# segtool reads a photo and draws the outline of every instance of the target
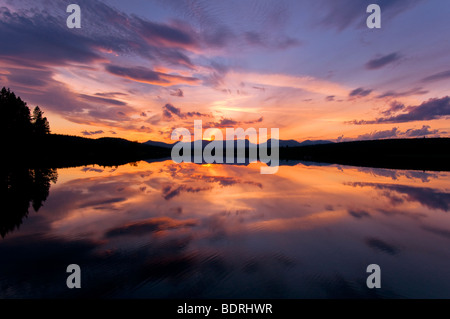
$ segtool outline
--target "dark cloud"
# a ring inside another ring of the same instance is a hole
[[[401,54],[396,53],[392,53],[378,58],[375,58],[369,61],[365,65],[367,69],[372,70],[373,70],[381,68],[402,58]]]
[[[359,121],[355,120],[347,123],[351,124],[360,125],[369,124],[392,123],[400,123],[418,121],[422,121],[438,119],[443,118],[450,116],[450,97],[447,96],[442,98],[437,98],[431,99],[417,106],[400,107],[405,113],[393,116],[381,118],[377,118],[376,120],[368,120],[370,121],[362,120]]]
[[[405,107],[405,105],[396,101],[395,101],[391,103],[389,108],[386,110],[381,112],[382,114],[386,116],[390,116],[391,114],[396,113],[404,109]]]
[[[335,96],[333,95],[329,96],[328,96],[324,99],[327,101],[334,101]]]
[[[357,138],[357,140],[372,140],[379,139],[392,138],[397,137],[400,132],[399,132],[398,128],[392,128],[391,130],[377,131],[360,135]]]
[[[2,44],[0,51],[0,56],[5,56],[16,59],[19,63],[23,60],[32,61],[39,65],[63,65],[71,62],[86,63],[102,60],[107,61],[104,57],[104,52],[120,54],[135,54],[146,59],[168,62],[170,64],[193,68],[192,63],[186,54],[187,50],[197,47],[196,34],[192,29],[184,25],[158,23],[142,19],[134,15],[128,15],[115,9],[100,1],[92,0],[81,0],[77,2],[83,9],[83,29],[89,32],[68,29],[65,24],[67,3],[63,1],[55,1],[51,4],[41,3],[39,8],[28,7],[27,10],[18,10],[11,12],[6,8],[0,9],[0,40]]]
[[[438,134],[439,131],[435,129],[436,130],[430,130],[431,127],[427,125],[423,125],[421,129],[408,129],[405,134],[406,136],[411,137],[418,137],[432,135]]]
[[[369,247],[377,251],[378,251],[391,255],[397,255],[400,251],[400,249],[394,245],[388,243],[380,239],[374,238],[368,238],[364,241]]]
[[[260,87],[254,86],[251,88],[265,92],[265,88],[264,87]]]
[[[163,197],[165,200],[169,200],[175,197],[180,195],[182,192],[195,193],[202,191],[210,190],[212,188],[210,187],[192,187],[185,185],[174,187],[170,185],[168,186],[163,187],[162,192]]]
[[[178,83],[195,83],[199,81],[197,78],[180,76],[174,75],[153,71],[149,69],[142,67],[124,67],[116,65],[106,65],[105,69],[110,73],[118,76],[126,78],[133,81],[151,84],[160,85],[172,85]]]
[[[217,122],[209,122],[207,125],[208,127],[221,128],[233,127],[251,124],[254,124],[263,122],[263,116],[255,120],[245,121],[237,121],[232,119],[224,118]]]
[[[81,124],[104,125],[120,127],[130,127],[130,124],[124,121],[124,115],[134,111],[126,103],[116,99],[127,95],[119,92],[97,93],[93,96],[74,93],[69,87],[55,79],[53,66],[77,65],[80,69],[87,68],[86,64],[105,61],[104,52],[113,52],[119,54],[128,54],[133,53],[149,59],[161,59],[175,63],[175,59],[183,59],[182,51],[161,44],[157,47],[152,46],[135,32],[136,20],[100,2],[80,0],[79,4],[83,7],[83,29],[90,32],[79,32],[67,28],[64,23],[66,16],[65,9],[67,4],[62,1],[55,1],[51,9],[44,4],[40,11],[31,6],[26,10],[18,9],[13,12],[6,8],[0,8],[0,42],[0,60],[6,65],[4,77],[8,86],[24,99],[61,115],[67,120]],[[191,79],[157,73],[155,76],[162,82],[168,83],[191,80]],[[98,109],[99,105],[116,106]]]
[[[8,9],[4,7],[0,9],[0,44],[0,57],[10,57],[18,61],[22,60],[27,60],[32,61],[37,64],[52,65],[63,65],[73,61],[84,63],[88,63],[103,59],[96,52],[93,41],[89,39],[82,33],[70,32],[68,28],[57,18],[44,13],[38,12],[32,15],[27,15],[21,12],[12,12]]]
[[[256,182],[250,181],[243,181],[237,178],[228,176],[211,176],[203,175],[201,176],[195,176],[195,180],[200,180],[209,183],[218,183],[221,187],[232,186],[238,184],[245,184],[252,185],[256,186],[260,188],[263,188],[262,184]]]
[[[199,113],[201,112],[197,112],[193,111],[195,112],[187,112],[184,114],[188,117],[210,117],[210,115],[209,114]]]
[[[118,92],[106,92],[102,93],[96,93],[93,95],[106,98],[112,98],[128,96],[129,95],[124,93]]]
[[[127,105],[127,103],[117,100],[109,98],[100,97],[87,95],[83,94],[79,94],[79,98],[80,97],[85,100],[88,101],[96,103],[105,104],[109,104],[114,105],[123,106]]]
[[[10,73],[6,77],[6,81],[5,85],[9,87],[19,96],[26,101],[40,106],[44,111],[51,111],[60,115],[70,121],[81,124],[92,125],[105,125],[110,126],[123,127],[129,124],[125,122],[123,117],[118,117],[116,112],[131,113],[136,112],[133,108],[121,101],[109,98],[79,94],[74,93],[64,84],[54,79],[55,73],[48,67],[42,66],[38,69],[30,69],[14,67],[3,69]],[[25,79],[19,83],[14,80]],[[26,81],[26,77],[34,79]]]
[[[438,174],[434,173],[430,173],[418,171],[401,171],[386,169],[376,168],[364,167],[360,167],[356,170],[375,176],[389,177],[393,180],[397,180],[401,177],[405,177],[409,179],[418,179],[424,183],[430,182],[430,179],[434,179],[438,178]]]
[[[175,116],[179,118],[182,118],[183,116],[181,112],[181,109],[176,107],[169,103],[164,106],[163,107],[163,116],[168,119],[174,118],[172,117]]]
[[[208,114],[204,114],[199,112],[182,112],[181,109],[176,107],[171,104],[167,103],[167,104],[163,106],[163,118],[167,120],[173,119],[176,118],[185,119],[189,117],[212,117]]]
[[[216,125],[217,127],[232,126],[239,124],[239,122],[231,119],[229,119],[224,118],[220,120]]]
[[[338,141],[343,142],[343,141],[364,140],[373,140],[391,138],[407,138],[422,137],[432,135],[438,136],[445,133],[435,129],[431,129],[431,127],[427,125],[423,125],[421,129],[407,129],[406,131],[402,131],[395,127],[389,130],[375,131],[359,135],[355,138],[344,138],[343,136],[339,137]]]
[[[196,42],[192,34],[189,33],[174,26],[170,26],[165,24],[157,23],[143,20],[135,16],[136,22],[139,26],[137,29],[141,36],[148,41],[157,45],[162,45],[160,44],[178,47],[179,46],[196,46]]]
[[[376,97],[378,98],[393,97],[395,98],[408,96],[421,95],[427,94],[430,91],[425,90],[422,88],[413,88],[413,89],[406,91],[400,92],[392,91],[388,91]]]
[[[360,210],[348,210],[349,215],[353,216],[355,218],[359,219],[364,218],[371,217],[370,213],[366,212],[368,211]]]
[[[81,169],[81,171],[86,172],[96,172],[101,173],[105,170],[99,168],[85,167]]]
[[[111,197],[113,198],[94,199],[87,201],[84,202],[79,205],[80,208],[85,208],[89,207],[102,206],[110,204],[118,203],[123,202],[127,200],[127,198],[123,197]]]
[[[354,97],[364,97],[368,95],[373,91],[369,89],[365,89],[360,87],[360,88],[355,89],[349,93],[349,96]]]
[[[167,217],[159,217],[145,220],[128,224],[108,230],[105,234],[105,238],[110,238],[120,236],[134,236],[149,235],[152,233],[166,230],[170,230],[191,227],[196,226],[197,222],[193,220],[180,221]]]
[[[83,131],[80,133],[86,136],[101,134],[105,133],[104,132],[103,130],[92,131],[88,131],[87,130]]]
[[[174,89],[176,90],[171,90],[169,94],[172,96],[180,97],[184,97],[184,92],[180,89]]]
[[[432,82],[446,79],[450,78],[450,70],[446,70],[448,71],[445,71],[438,73],[432,75],[424,78],[423,77],[422,82]]]
[[[346,184],[355,187],[372,187],[379,190],[400,193],[398,194],[404,195],[404,199],[408,201],[416,201],[425,206],[429,208],[434,210],[438,209],[442,210],[446,212],[449,211],[450,201],[450,193],[443,192],[436,189],[421,187],[415,187],[403,185],[389,184],[366,183],[364,182],[357,182],[355,183]],[[383,197],[388,193],[382,193]]]

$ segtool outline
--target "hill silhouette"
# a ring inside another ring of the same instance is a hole
[[[0,91],[0,110],[6,119],[5,124],[0,126],[6,163],[11,166],[34,167],[49,167],[54,168],[95,164],[106,166],[115,166],[141,160],[163,159],[171,157],[171,144],[150,141],[143,143],[133,142],[119,138],[102,138],[94,139],[76,136],[51,134],[49,123],[38,106],[31,112],[26,103],[8,89],[4,88]],[[420,138],[418,139],[396,139],[334,143],[329,141],[305,141],[301,143],[293,140],[284,141],[280,139],[279,156],[280,161],[306,161],[386,168],[426,170],[441,170],[450,171],[450,138]],[[249,154],[250,143],[247,139],[244,143],[244,157],[248,158]],[[202,149],[211,142],[202,141]],[[272,140],[268,140],[267,145],[270,152]],[[227,154],[224,141],[224,156]],[[237,143],[233,152],[237,154]],[[193,142],[189,147],[194,148]]]
[[[365,166],[381,168],[402,169],[427,170],[450,171],[450,138],[415,138],[413,139],[394,139],[346,142],[285,148],[280,148],[280,159],[289,160],[302,160],[316,162],[331,163],[358,166]]]
[[[4,87],[0,90],[0,111],[6,121],[0,126],[2,143],[5,154],[4,161],[9,166],[36,167],[50,167],[54,168],[94,164],[106,166],[114,166],[144,159],[170,157],[170,149],[157,146],[147,145],[118,138],[105,138],[93,139],[75,136],[51,134],[50,125],[40,108],[36,106],[32,113],[26,102]]]

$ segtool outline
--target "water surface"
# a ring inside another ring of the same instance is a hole
[[[325,166],[300,164],[281,167],[276,175],[261,175],[259,163],[246,166],[177,164],[170,161],[153,163],[141,162],[117,167],[90,166],[36,172],[31,170],[7,173],[8,186],[0,229],[3,237],[0,241],[0,298],[112,297],[117,298],[426,298],[450,298],[450,174],[446,172],[403,171],[331,165]],[[378,263],[382,272],[382,289],[368,289],[366,285],[366,266]],[[78,263],[82,272],[82,289],[66,288],[66,266]]]

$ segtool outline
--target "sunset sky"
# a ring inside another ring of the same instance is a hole
[[[0,87],[7,86],[32,107],[39,105],[49,119],[52,132],[92,137],[114,136],[142,142],[149,140],[171,142],[170,135],[174,128],[181,127],[192,129],[194,120],[203,119],[203,127],[280,128],[280,139],[326,139],[336,141],[374,138],[450,136],[450,22],[450,1],[434,0],[338,0],[278,1],[255,0],[224,1],[108,0],[34,1],[0,0]],[[368,29],[366,25],[366,6],[372,3],[380,4],[382,12],[382,29]],[[66,25],[66,6],[76,2],[81,8],[81,29],[69,29]]]

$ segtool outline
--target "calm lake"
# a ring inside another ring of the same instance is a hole
[[[0,262],[0,298],[50,298],[95,297],[118,298],[431,298],[450,298],[450,173],[392,170],[343,166],[294,163],[281,167],[275,175],[260,175],[260,163],[246,166],[177,164],[170,160],[163,162],[139,162],[116,167],[91,166],[52,170],[25,170],[3,173],[7,186],[3,191],[5,206],[1,213]],[[377,263],[381,268],[381,289],[368,289],[366,267]],[[67,289],[68,264],[78,264],[81,268],[81,289]]]

